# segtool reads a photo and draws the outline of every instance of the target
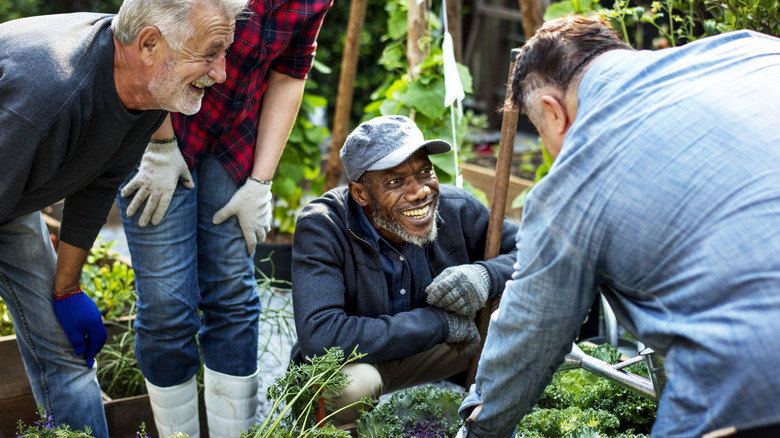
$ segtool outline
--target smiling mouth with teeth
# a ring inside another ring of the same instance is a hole
[[[425,207],[418,209],[413,210],[405,211],[402,212],[403,215],[409,217],[416,219],[422,219],[427,216],[428,213],[430,209],[430,205],[426,205]]]
[[[206,77],[198,79],[198,80],[191,82],[191,85],[197,88],[202,89],[209,86],[213,85],[215,82],[214,80],[207,76]]]

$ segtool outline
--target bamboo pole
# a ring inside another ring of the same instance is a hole
[[[502,235],[505,210],[516,130],[518,121],[519,112],[515,110],[505,110],[503,115],[493,192],[490,205],[491,209],[487,232],[484,260],[489,260],[499,255]],[[475,380],[478,364],[486,336],[491,313],[498,305],[499,299],[488,300],[485,306],[477,314],[477,325],[481,338],[480,346],[470,361],[467,379],[467,389]],[[512,49],[510,56],[509,78],[507,84],[511,82],[511,77],[520,49]],[[506,97],[509,97],[509,88],[507,87]]]
[[[461,21],[462,9],[462,0],[450,0],[446,2],[447,9],[446,14],[447,18],[448,30],[452,37],[453,41],[455,61],[462,62],[462,25]]]
[[[521,22],[526,40],[530,39],[534,35],[536,31],[543,23],[543,16],[546,9],[550,4],[550,0],[518,0],[519,7],[521,14]]]
[[[426,12],[426,6],[425,2],[419,2],[416,0],[409,0],[407,19],[408,28],[407,37],[407,62],[409,77],[413,79],[417,77],[414,71],[415,67],[420,64],[424,57],[424,53],[418,42],[425,37],[426,23],[425,10]]]
[[[326,175],[324,187],[325,191],[332,189],[339,184],[342,168],[339,156],[339,152],[345,141],[348,134],[350,117],[358,59],[360,43],[360,37],[364,24],[367,4],[367,0],[352,0],[351,4],[341,68],[340,79],[334,117],[330,149],[326,170]]]

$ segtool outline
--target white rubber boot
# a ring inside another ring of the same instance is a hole
[[[238,438],[241,431],[246,431],[252,426],[256,424],[256,413],[258,405],[257,394],[258,390],[259,370],[249,376],[233,376],[217,372],[204,367],[205,401],[210,438]]]
[[[167,438],[179,432],[185,433],[191,438],[199,438],[198,394],[195,375],[184,383],[170,387],[158,387],[152,384],[147,380],[146,385],[159,437]]]

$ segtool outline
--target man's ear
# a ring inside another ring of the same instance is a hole
[[[147,26],[141,30],[136,40],[136,46],[139,51],[140,56],[144,63],[151,66],[154,62],[157,54],[161,51],[164,46],[164,39],[160,31],[155,26]]]
[[[361,207],[365,207],[369,205],[369,195],[365,186],[363,183],[349,181],[348,186],[349,190],[352,197]]]
[[[545,94],[541,98],[542,114],[544,127],[548,135],[551,134],[558,136],[564,136],[570,126],[568,113],[565,107],[559,99],[554,96],[549,94]]]

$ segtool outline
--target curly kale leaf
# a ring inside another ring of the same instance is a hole
[[[518,427],[518,437],[537,437],[552,438],[556,437],[575,438],[598,436],[602,433],[607,434],[614,434],[620,423],[619,419],[609,412],[595,409],[582,409],[578,407],[570,407],[563,409],[536,409],[529,414],[525,416]]]
[[[583,409],[595,409],[607,411],[616,415],[621,421],[621,430],[635,429],[641,433],[649,433],[656,416],[657,405],[639,394],[604,378],[599,377],[583,369],[575,369],[556,373],[537,404],[538,408],[547,408],[562,409],[573,406]],[[586,344],[579,345],[586,354],[600,359],[610,363],[617,363],[620,359],[621,354],[618,350],[608,344],[593,347]],[[644,363],[639,363],[627,367],[626,371],[648,378],[648,374]]]
[[[429,438],[441,438],[456,435],[460,420],[457,411],[466,394],[459,393],[437,388],[431,385],[425,385],[420,387],[411,388],[394,393],[389,400],[372,411],[363,413],[357,422],[357,430],[358,436],[369,438],[402,438],[406,437]]]

